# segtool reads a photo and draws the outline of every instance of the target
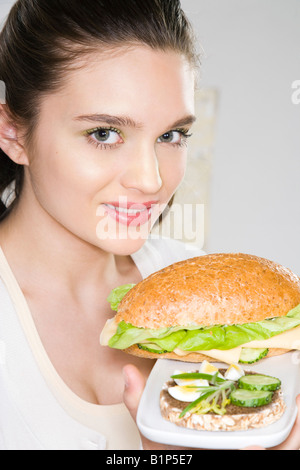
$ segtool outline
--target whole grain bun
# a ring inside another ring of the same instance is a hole
[[[229,254],[220,253],[207,255],[186,260],[169,266],[153,274],[133,287],[125,296],[119,306],[116,318],[118,322],[123,320],[137,327],[149,328],[153,329],[178,325],[183,326],[193,323],[205,326],[217,324],[235,324],[261,321],[267,318],[283,316],[300,303],[300,279],[288,269],[274,262],[252,255],[235,253]]]

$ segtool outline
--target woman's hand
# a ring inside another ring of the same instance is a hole
[[[135,366],[128,364],[123,369],[123,373],[125,385],[123,397],[124,402],[132,417],[136,422],[136,417],[139,403],[146,383],[146,379],[143,376]]]
[[[145,386],[146,380],[136,367],[132,365],[126,365],[123,369],[125,383],[125,387],[123,396],[124,402],[135,422],[139,403]],[[295,423],[289,436],[283,443],[269,450],[300,450],[300,395],[298,395],[296,399],[298,414]],[[169,446],[153,442],[141,436],[143,448],[145,450],[161,450],[184,449],[182,448]],[[267,450],[262,447],[258,446],[250,446],[242,450]]]
[[[124,402],[132,417],[136,421],[137,412],[139,403],[146,383],[146,380],[140,372],[135,366],[130,364],[125,366],[123,370],[125,385],[123,397]],[[153,442],[147,439],[141,435],[142,443],[143,450],[162,450],[183,449],[179,447],[174,447]]]

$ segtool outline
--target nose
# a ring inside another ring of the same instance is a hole
[[[146,194],[155,194],[162,188],[162,181],[155,145],[148,144],[144,142],[138,148],[132,149],[133,154],[128,158],[126,167],[123,172],[122,183],[125,188],[137,190]]]

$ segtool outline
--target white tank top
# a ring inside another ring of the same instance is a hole
[[[137,427],[123,403],[114,405],[97,405],[86,402],[75,394],[62,380],[53,366],[43,346],[38,334],[25,298],[12,272],[3,252],[0,247],[0,450],[135,450],[140,448],[140,437]],[[132,257],[143,278],[155,271],[176,261],[205,254],[200,250],[176,241],[161,238],[147,241],[141,250],[133,255]]]

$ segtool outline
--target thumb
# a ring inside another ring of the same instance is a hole
[[[139,404],[146,382],[146,380],[139,370],[133,365],[129,364],[123,368],[123,374],[125,382],[125,386],[123,396],[123,400],[133,419],[136,421],[136,417]],[[161,450],[174,449],[176,448],[157,443],[152,442],[148,439],[141,435],[142,443],[142,448],[145,450]],[[175,449],[181,449],[180,447]]]
[[[134,365],[128,364],[123,369],[123,373],[125,385],[123,396],[123,400],[133,419],[136,420],[136,417],[139,404],[145,385],[145,379],[138,369]]]

